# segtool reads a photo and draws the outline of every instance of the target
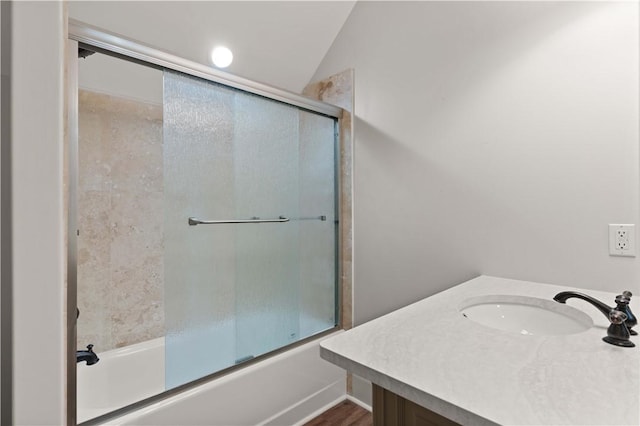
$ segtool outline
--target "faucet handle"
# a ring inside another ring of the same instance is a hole
[[[622,347],[633,347],[636,345],[629,340],[630,333],[625,323],[627,316],[623,311],[616,309],[610,311],[609,315],[609,319],[611,323],[607,330],[607,336],[602,339],[604,341],[610,344]]]
[[[623,294],[621,295],[616,296],[615,300],[616,304],[621,305],[621,304],[626,306],[627,305],[630,303],[630,298]]]
[[[609,314],[609,319],[611,323],[616,325],[624,323],[627,319],[627,315],[622,311],[613,309]]]
[[[629,290],[624,290],[616,299],[617,306],[616,309],[621,310],[627,315],[626,325],[629,330],[630,334],[634,336],[638,334],[635,330],[631,329],[638,323],[637,319],[630,309],[629,305],[632,294]]]
[[[93,352],[93,349],[94,345],[92,344],[88,344],[87,347],[86,346],[88,352]]]

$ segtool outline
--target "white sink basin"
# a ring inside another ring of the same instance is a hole
[[[590,316],[575,308],[549,300],[525,296],[503,295],[488,295],[471,298],[464,301],[459,309],[463,316],[485,326],[500,330],[526,335],[563,335],[579,333],[585,331],[594,325]]]

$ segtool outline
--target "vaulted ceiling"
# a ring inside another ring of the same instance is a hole
[[[71,1],[69,5],[69,17],[73,18],[125,36],[200,63],[209,64],[209,54],[213,46],[221,44],[230,48],[234,54],[234,62],[224,71],[299,93],[310,80],[353,8],[355,1],[188,1]]]

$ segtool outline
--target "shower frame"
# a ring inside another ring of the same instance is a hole
[[[336,119],[334,136],[335,141],[336,213],[341,211],[341,187],[339,136],[340,121],[344,112],[342,108],[230,74],[162,51],[147,45],[70,18],[68,24],[66,90],[67,118],[67,198],[68,202],[67,253],[67,393],[67,425],[77,425],[76,400],[77,382],[75,353],[77,349],[76,335],[77,283],[77,237],[79,233],[77,226],[78,146],[78,47],[85,47],[91,50],[149,67],[161,70],[168,69],[196,77]],[[232,366],[134,403],[82,423],[87,426],[101,423],[165,399],[242,368],[342,328],[342,304],[343,260],[340,248],[345,225],[339,220],[336,232],[336,326],[330,329],[257,357],[240,365]]]

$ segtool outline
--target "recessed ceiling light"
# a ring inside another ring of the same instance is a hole
[[[226,68],[232,63],[233,59],[233,55],[230,49],[226,47],[222,46],[218,46],[213,49],[211,53],[211,59],[214,65],[219,68]]]

